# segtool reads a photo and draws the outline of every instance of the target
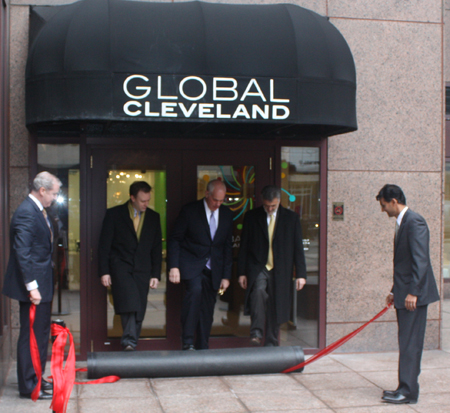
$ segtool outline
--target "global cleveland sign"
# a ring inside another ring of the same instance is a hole
[[[294,107],[296,92],[296,81],[291,79],[221,77],[188,75],[184,76],[178,75],[114,74],[114,115],[119,118],[127,117],[132,118],[162,119],[206,121],[231,121],[242,120],[263,122],[284,121],[292,121],[295,113]]]

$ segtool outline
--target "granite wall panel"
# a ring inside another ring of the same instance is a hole
[[[358,19],[395,20],[423,22],[441,22],[442,16],[441,12],[442,6],[441,0],[410,0],[406,1],[396,0],[371,1],[363,0],[328,0],[329,16],[334,17],[338,16],[342,17]]]
[[[442,51],[441,26],[436,24],[420,24],[393,22],[331,19],[349,43],[355,60],[357,73],[357,98],[358,132],[329,138],[329,170],[359,170],[441,171],[441,148],[443,124]]]
[[[439,286],[441,277],[441,236],[442,220],[441,181],[442,177],[440,173],[425,173],[361,172],[349,171],[345,172],[329,171],[328,176],[328,212],[327,301],[327,322],[347,322],[368,320],[369,316],[377,314],[384,306],[385,298],[392,286],[393,266],[393,241],[395,226],[394,218],[389,219],[386,213],[382,213],[379,203],[375,198],[382,186],[387,183],[397,184],[404,190],[408,206],[425,217],[430,229],[430,253],[436,279]],[[332,202],[344,202],[345,221],[332,221]],[[439,306],[430,307],[429,318],[439,319]]]
[[[10,43],[10,163],[11,167],[24,166],[28,166],[29,144],[29,134],[25,124],[25,71],[28,49],[28,39],[29,7],[11,6],[10,10],[11,16],[10,20],[11,24],[10,33],[11,38]]]

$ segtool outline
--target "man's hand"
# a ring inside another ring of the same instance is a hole
[[[405,301],[405,305],[406,309],[410,311],[414,311],[416,308],[417,300],[417,296],[416,296],[409,294],[406,297]]]
[[[299,291],[303,288],[306,283],[306,279],[304,278],[300,278],[296,279],[296,290]]]
[[[178,268],[171,268],[169,274],[169,281],[175,284],[179,284],[180,282],[180,272]]]
[[[111,276],[108,274],[106,274],[101,277],[101,282],[103,286],[108,287],[112,285]]]
[[[244,290],[247,289],[247,277],[245,275],[241,275],[238,280],[239,284]]]
[[[230,281],[227,279],[222,279],[221,282],[220,287],[220,291],[221,289],[223,293],[226,291],[230,284]]]
[[[151,289],[156,289],[158,286],[159,280],[156,278],[151,278],[150,283],[150,285],[149,285]]]
[[[30,291],[29,290],[30,295],[30,299],[31,303],[35,305],[39,305],[41,301],[42,298],[40,293],[38,289],[34,289]]]
[[[394,296],[391,292],[386,298],[386,306],[388,306],[392,304],[393,304],[394,300]]]

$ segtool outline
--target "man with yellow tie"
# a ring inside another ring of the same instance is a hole
[[[292,291],[292,279],[296,278],[295,286],[297,291],[302,289],[306,282],[306,266],[303,248],[301,224],[298,214],[280,205],[281,191],[279,187],[270,185],[262,189],[262,206],[245,213],[238,262],[239,285],[246,290],[245,307],[245,314],[251,316],[250,338],[253,345],[259,346],[264,342],[264,346],[279,346],[278,338],[280,325],[289,320]]]
[[[112,289],[115,313],[120,314],[123,331],[121,342],[123,349],[127,351],[134,351],[137,345],[147,305],[147,297],[149,288],[156,289],[160,279],[162,256],[162,236],[159,214],[148,207],[151,196],[151,186],[145,181],[136,181],[130,187],[130,200],[124,204],[108,209],[103,222],[99,245],[99,271],[102,285]]]

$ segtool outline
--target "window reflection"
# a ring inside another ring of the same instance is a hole
[[[47,171],[57,176],[63,184],[58,199],[48,210],[49,217],[52,221],[54,232],[54,241],[53,254],[55,290],[52,307],[52,314],[60,316],[65,322],[73,335],[76,352],[80,352],[80,170],[79,166],[80,158],[78,144],[38,144],[38,172]]]
[[[445,226],[444,231],[444,246],[443,269],[443,273],[444,281],[450,281],[450,162],[446,162],[445,181],[445,194],[444,217]]]
[[[237,261],[244,216],[247,211],[253,209],[255,201],[255,170],[254,166],[208,165],[197,166],[197,200],[204,197],[207,184],[210,180],[217,179],[221,180],[225,183],[227,190],[224,205],[230,208],[233,213],[233,266],[230,286],[223,296],[218,297],[214,314],[214,319],[211,336],[231,336],[248,337],[250,332],[250,317],[243,316],[245,292],[238,284]]]
[[[283,147],[281,153],[281,161],[282,205],[294,211],[300,216],[303,234],[303,241],[307,270],[307,282],[304,288],[298,292],[293,289],[293,300],[291,320],[282,326],[281,335],[282,345],[299,345],[305,347],[318,348],[319,287],[319,233],[320,211],[320,183],[319,179],[320,163],[320,149],[313,147]]]

